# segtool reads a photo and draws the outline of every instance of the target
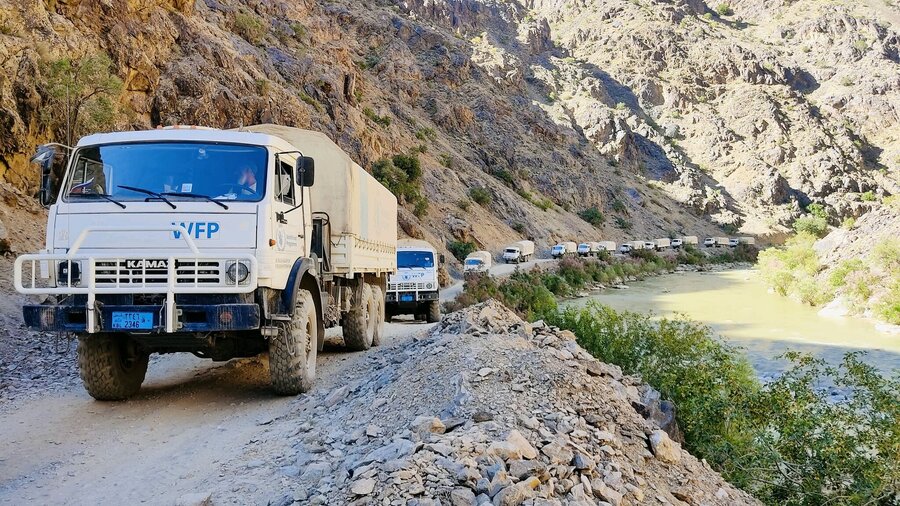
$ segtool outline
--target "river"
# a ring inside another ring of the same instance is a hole
[[[776,358],[787,350],[810,352],[832,364],[838,364],[847,351],[865,351],[863,361],[888,374],[900,370],[900,335],[890,335],[877,331],[872,322],[860,318],[820,316],[815,309],[769,292],[756,271],[747,269],[704,273],[679,273],[654,277],[631,283],[628,289],[599,291],[588,297],[568,301],[565,305],[583,305],[591,299],[619,310],[650,312],[659,316],[671,316],[679,313],[709,326],[727,341],[742,348],[761,378],[770,378],[784,369],[789,362]]]

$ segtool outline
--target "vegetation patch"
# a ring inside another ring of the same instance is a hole
[[[599,209],[595,207],[591,207],[580,212],[579,215],[582,219],[591,224],[597,227],[601,226],[605,222],[605,217]]]
[[[486,189],[482,187],[474,187],[469,190],[469,197],[475,202],[480,205],[485,206],[490,204],[492,200],[492,196],[490,192]]]
[[[402,204],[411,204],[415,215],[420,218],[427,213],[429,202],[422,192],[421,185],[422,170],[420,161],[415,154],[397,154],[392,157],[379,160],[372,165],[372,175],[395,195]]]
[[[448,249],[459,261],[463,261],[468,255],[475,251],[477,247],[474,243],[467,241],[457,241],[455,240],[448,243]]]
[[[377,114],[374,110],[366,106],[363,110],[363,114],[369,119],[376,124],[386,128],[390,126],[393,120],[388,116],[381,116]]]
[[[262,19],[252,14],[245,12],[239,12],[234,15],[233,29],[235,33],[254,45],[260,45],[268,30]]]

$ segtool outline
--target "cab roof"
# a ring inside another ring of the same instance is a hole
[[[232,130],[224,130],[200,127],[171,127],[148,130],[91,134],[79,140],[77,147],[104,144],[171,141],[217,142],[263,146],[273,146],[286,151],[297,149],[280,137],[266,134]]]

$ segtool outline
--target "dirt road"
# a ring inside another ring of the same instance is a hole
[[[545,266],[556,260],[550,259],[536,259],[524,263],[518,264],[497,263],[492,266],[489,271],[492,276],[498,277],[502,277],[510,275],[517,269],[530,270],[538,266]],[[459,281],[441,291],[441,301],[451,300],[463,290],[463,282]]]
[[[125,403],[102,403],[93,400],[77,385],[46,396],[13,401],[0,409],[0,504],[173,504],[185,494],[221,487],[220,470],[230,461],[242,455],[264,435],[267,424],[293,410],[305,397],[277,397],[269,391],[267,365],[260,360],[252,359],[216,364],[183,354],[153,357],[141,394]],[[368,353],[349,353],[328,345],[319,359],[318,379],[313,395],[339,387],[346,381],[345,372],[363,365]],[[432,325],[401,323],[388,324],[386,347],[430,329]],[[256,484],[257,491],[245,488],[236,496],[263,500],[276,492],[265,490],[267,484]]]

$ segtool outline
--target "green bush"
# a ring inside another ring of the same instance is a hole
[[[825,218],[817,216],[803,216],[794,221],[793,227],[798,234],[808,233],[818,238],[824,237],[828,232],[828,226],[827,221]]]
[[[471,201],[468,199],[464,198],[457,201],[457,206],[464,211],[468,211],[471,205]]]
[[[876,200],[876,197],[873,191],[868,191],[863,193],[860,196],[861,200],[865,202],[872,202]]]
[[[502,181],[509,186],[513,186],[515,182],[515,177],[513,173],[507,169],[499,169],[492,172],[493,175],[498,179]]]
[[[260,43],[267,33],[267,28],[261,19],[254,15],[246,12],[239,12],[235,14],[233,28],[235,33],[243,38],[252,44],[257,45]]]
[[[459,261],[463,261],[466,257],[477,249],[476,245],[474,243],[466,241],[457,241],[455,240],[448,243],[448,249]]]
[[[787,241],[784,248],[770,248],[759,253],[758,264],[763,279],[780,295],[798,295],[799,281],[814,277],[820,269],[818,259],[812,247],[816,237],[807,233],[801,233]]]
[[[676,264],[693,265],[704,265],[708,262],[706,255],[701,252],[692,244],[683,244],[676,257]]]
[[[729,16],[733,14],[733,9],[729,4],[725,3],[721,3],[717,5],[716,10],[717,14],[721,16]]]
[[[472,200],[480,205],[485,206],[491,203],[492,199],[490,192],[486,189],[482,187],[474,187],[469,190],[469,196]]]
[[[900,279],[895,278],[889,286],[888,291],[878,299],[874,305],[873,309],[876,316],[883,321],[896,325],[900,325]]]
[[[372,108],[367,107],[363,109],[363,114],[372,121],[377,124],[384,127],[389,127],[392,122],[391,118],[388,116],[379,116]]]
[[[889,504],[895,498],[898,475],[896,460],[900,426],[900,380],[883,377],[859,360],[857,354],[848,354],[840,367],[826,367],[822,361],[794,353],[785,355],[793,364],[782,376],[762,386],[740,352],[716,339],[708,328],[684,318],[655,320],[647,315],[617,311],[591,302],[584,309],[569,308],[547,321],[575,333],[580,344],[600,360],[621,366],[626,373],[640,376],[678,406],[677,421],[684,433],[686,448],[721,472],[725,478],[770,505]],[[830,384],[853,392],[846,401],[837,402],[823,386]]]
[[[621,213],[627,213],[627,209],[625,205],[622,201],[618,199],[614,199],[611,203],[611,206],[614,212]]]
[[[877,243],[872,253],[872,258],[876,266],[877,266],[890,276],[900,276],[900,239],[894,238],[889,238]]]
[[[436,131],[432,128],[428,127],[424,127],[418,129],[415,134],[417,139],[423,141],[428,140],[432,141],[436,139],[437,135]]]
[[[865,266],[860,259],[854,259],[850,260],[844,260],[834,268],[832,270],[828,277],[829,285],[833,288],[839,288],[844,287],[847,281],[847,277],[854,272],[860,272],[865,270]]]
[[[827,211],[826,207],[822,204],[816,203],[811,203],[806,207],[806,211],[813,216],[827,220]]]
[[[615,216],[615,224],[617,228],[624,230],[630,230],[632,226],[630,222],[629,222],[625,219],[619,216]]]
[[[520,222],[516,222],[511,225],[511,228],[520,234],[522,234],[525,232],[526,228],[524,224]]]
[[[430,204],[421,191],[421,182],[422,170],[420,161],[415,154],[398,154],[390,158],[384,158],[373,163],[372,168],[372,175],[396,196],[401,203],[413,204],[414,214],[419,217],[424,216]]]
[[[598,227],[604,223],[605,219],[602,213],[595,207],[591,207],[580,212],[579,215],[582,219],[591,224]]]

